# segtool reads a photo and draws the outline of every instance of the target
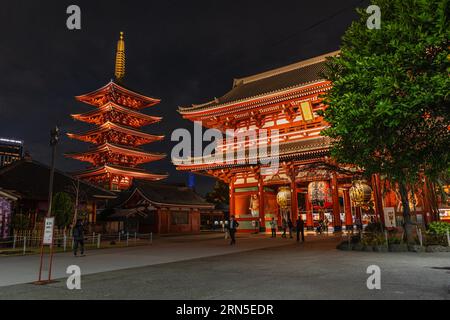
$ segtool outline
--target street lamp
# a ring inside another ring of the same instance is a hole
[[[51,216],[52,199],[53,193],[53,184],[55,167],[56,147],[58,143],[59,139],[59,129],[56,125],[50,132],[50,145],[52,149],[51,169],[50,174],[49,188],[48,203],[48,208],[47,217]]]

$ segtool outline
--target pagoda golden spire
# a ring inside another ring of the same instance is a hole
[[[117,43],[116,59],[115,66],[115,77],[118,82],[122,81],[125,76],[125,50],[124,33],[120,31],[120,37]]]

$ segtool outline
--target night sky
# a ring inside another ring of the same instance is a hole
[[[355,0],[309,1],[135,1],[78,1],[45,1],[3,0],[0,12],[1,41],[0,62],[0,137],[25,140],[25,147],[33,158],[46,164],[50,163],[49,129],[56,124],[60,126],[62,136],[58,149],[57,168],[67,171],[82,169],[87,164],[61,156],[65,152],[74,152],[88,149],[90,145],[66,138],[65,133],[83,131],[91,126],[72,120],[69,114],[90,111],[92,107],[75,101],[74,96],[96,90],[113,78],[116,42],[120,31],[125,31],[126,51],[126,86],[144,94],[162,99],[162,104],[145,109],[145,113],[165,117],[161,123],[143,128],[149,133],[166,134],[166,141],[143,146],[146,150],[168,153],[168,159],[143,166],[154,172],[169,172],[171,182],[186,182],[186,175],[176,171],[170,161],[171,142],[170,137],[173,130],[180,127],[193,128],[191,123],[181,119],[176,107],[205,102],[224,94],[231,89],[233,79],[265,71],[338,49],[343,32],[357,16],[354,8],[367,6],[368,1]],[[66,26],[66,9],[71,3],[81,7],[81,30],[68,30]],[[212,178],[197,178],[197,190],[204,194],[213,183]]]

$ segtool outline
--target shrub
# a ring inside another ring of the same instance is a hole
[[[370,222],[365,229],[366,232],[383,232],[383,225],[379,222]]]
[[[428,228],[428,232],[429,234],[438,235],[446,235],[448,231],[449,233],[450,231],[450,225],[449,223],[441,222],[433,222],[429,224]]]

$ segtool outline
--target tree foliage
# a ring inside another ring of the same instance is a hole
[[[69,226],[72,222],[73,217],[74,213],[74,204],[71,197],[67,193],[63,192],[58,192],[54,197],[52,203],[52,212],[55,217],[55,224],[59,229],[63,229]]]
[[[369,29],[366,24],[369,15],[362,9],[358,10],[360,19],[352,24],[346,32],[343,38],[340,55],[329,59],[326,77],[333,82],[333,88],[326,94],[325,101],[328,107],[324,113],[325,119],[331,126],[322,133],[333,138],[332,156],[341,163],[353,163],[365,169],[368,174],[379,173],[387,175],[390,179],[399,183],[404,208],[408,208],[407,185],[414,182],[422,172],[432,179],[449,172],[450,121],[449,90],[450,86],[449,67],[449,37],[450,33],[448,0],[373,0],[372,4],[380,6],[381,12],[381,29]]]
[[[225,205],[229,204],[229,188],[227,184],[220,180],[217,180],[214,186],[212,191],[206,194],[206,200],[211,203],[218,205]]]

